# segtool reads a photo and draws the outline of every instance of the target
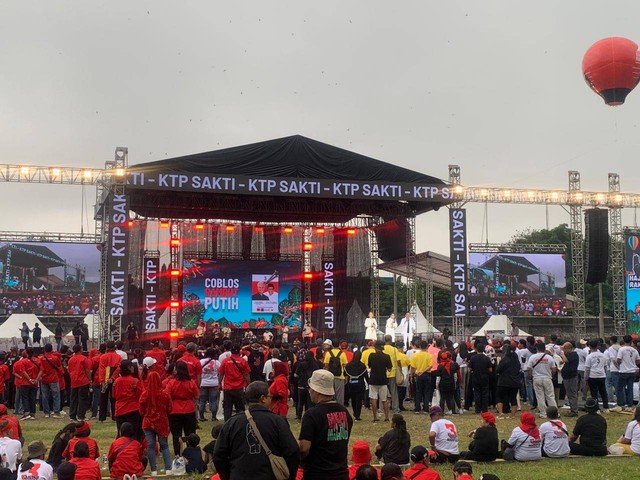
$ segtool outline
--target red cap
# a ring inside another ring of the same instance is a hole
[[[354,464],[363,464],[367,463],[371,461],[372,457],[368,443],[365,441],[356,441],[352,447],[352,457],[351,459]]]
[[[0,415],[6,415],[7,413],[7,409],[6,405],[2,404],[0,404]]]
[[[90,430],[91,426],[90,422],[84,420],[80,426],[76,426],[75,431],[75,433],[79,433],[84,432]]]

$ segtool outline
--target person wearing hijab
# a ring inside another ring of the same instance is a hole
[[[156,453],[155,447],[157,439],[163,459],[167,476],[171,474],[171,457],[168,442],[168,436],[170,431],[169,424],[169,415],[172,411],[172,400],[162,387],[162,383],[160,375],[156,372],[150,370],[147,380],[147,387],[142,394],[139,401],[140,407],[140,414],[143,418],[142,423],[142,429],[147,440],[148,456],[152,476],[157,474]]]
[[[536,424],[535,416],[531,413],[527,411],[522,413],[520,418],[521,424],[517,427],[513,429],[511,436],[507,442],[514,450],[514,459],[520,461],[529,461],[542,459],[542,442],[539,430]]]
[[[480,415],[481,419],[481,424],[479,428],[470,432],[469,436],[474,438],[469,445],[469,451],[461,452],[460,457],[466,460],[473,460],[479,462],[490,462],[496,460],[499,454],[499,448],[498,433],[495,424],[496,420],[493,414],[489,412],[485,412]]]
[[[289,384],[288,379],[288,364],[285,362],[277,362],[273,364],[273,371],[274,375],[273,380],[269,388],[269,393],[272,398],[272,403],[270,407],[272,412],[285,418],[285,420],[288,413]]]
[[[447,409],[445,413],[448,415],[452,414],[456,409],[455,395],[456,387],[456,383],[461,383],[461,378],[459,365],[451,360],[451,354],[447,351],[442,351],[440,355],[436,372],[436,387],[440,392],[440,406],[444,411],[445,403]]]

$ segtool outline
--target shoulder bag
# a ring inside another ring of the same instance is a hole
[[[274,455],[272,451],[268,447],[259,431],[253,418],[248,408],[245,410],[245,414],[248,421],[260,444],[269,458],[272,470],[276,480],[288,480],[290,475],[288,467],[284,458],[280,456]]]
[[[517,446],[521,446],[527,441],[530,436],[528,433],[527,437],[519,444],[512,446],[503,439],[503,459],[508,462],[515,460],[515,450]]]

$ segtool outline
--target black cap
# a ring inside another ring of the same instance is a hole
[[[411,459],[412,461],[417,462],[424,460],[424,458],[428,456],[428,451],[424,446],[420,445],[419,445],[412,448],[410,453]]]

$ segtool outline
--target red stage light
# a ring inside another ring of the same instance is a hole
[[[309,272],[305,272],[304,275],[304,279],[312,279],[313,277],[313,273]]]
[[[285,232],[283,233],[291,233],[293,232],[293,228],[288,226],[289,227],[284,227],[283,231]]]
[[[160,227],[163,228],[169,228],[170,225],[169,222],[160,222]]]
[[[304,250],[307,251],[311,251],[313,247],[313,244],[309,242],[304,242],[303,247]]]
[[[225,230],[228,232],[233,232],[235,230],[235,226],[233,225],[226,225]]]
[[[176,301],[172,300],[170,303],[170,307],[172,308],[176,308],[180,307],[180,301]]]
[[[321,227],[317,227],[319,228],[316,228],[316,233],[319,234],[324,234],[325,232],[325,228]]]
[[[312,309],[313,305],[311,302],[305,302],[304,304],[304,308],[307,309]]]
[[[175,247],[181,246],[180,245],[180,239],[176,238],[171,238],[170,242],[170,246]]]
[[[264,228],[261,226],[255,226],[254,229],[255,232],[263,232]]]
[[[171,331],[169,334],[169,337],[172,338],[178,338],[179,336],[179,332],[175,331]]]
[[[173,269],[170,271],[170,275],[173,276],[179,276],[181,275],[181,271],[177,269]]]
[[[356,230],[354,229],[348,229],[347,232],[348,235],[354,235],[356,234]]]
[[[202,230],[204,229],[204,225],[202,223],[198,223],[195,225],[195,229],[198,230]]]
[[[128,227],[133,227],[134,223],[133,221],[129,220],[127,223]]]

